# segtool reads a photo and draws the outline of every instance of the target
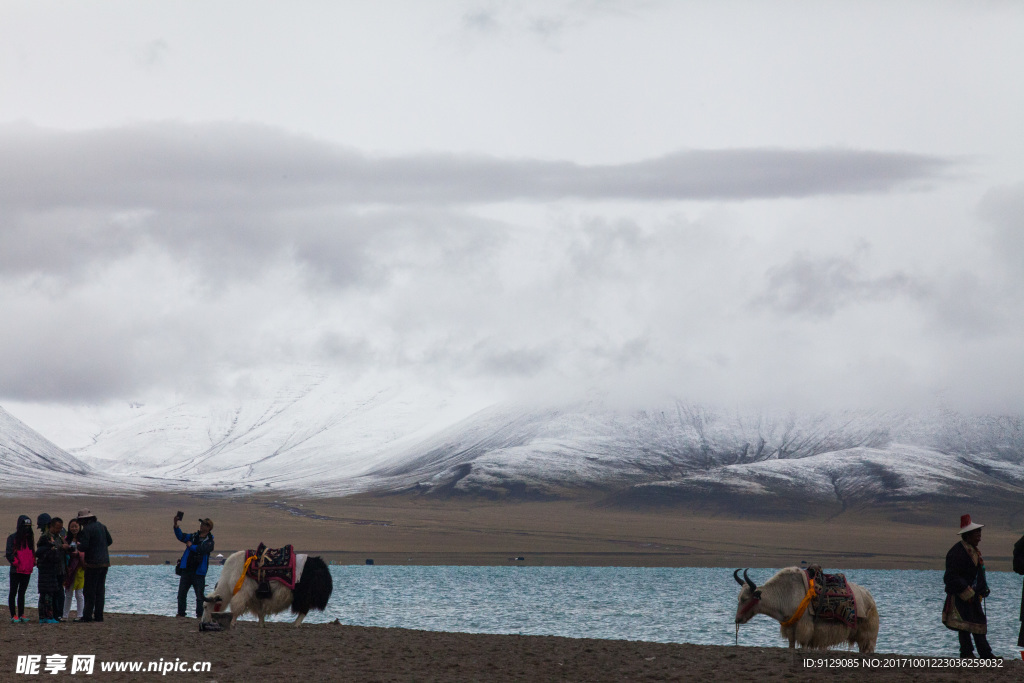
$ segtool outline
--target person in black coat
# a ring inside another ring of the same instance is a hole
[[[75,622],[100,622],[104,621],[105,585],[106,577],[110,564],[108,547],[112,544],[112,537],[107,529],[89,509],[79,510],[77,517],[82,526],[78,541],[79,549],[84,553],[85,573],[84,598],[84,613]]]
[[[63,527],[63,520],[57,516],[47,521],[47,530],[39,539],[35,555],[38,569],[37,583],[39,595],[39,623],[58,623],[63,611],[64,595],[63,587],[64,569],[64,555],[60,533]]]
[[[1014,544],[1013,555],[1013,569],[1015,573],[1024,575],[1024,536]],[[1024,648],[1024,590],[1022,590],[1021,608],[1020,619],[1022,623],[1017,642],[1018,646]]]
[[[958,632],[961,658],[974,658],[974,648],[971,641],[972,634],[981,658],[994,658],[993,652],[987,640],[987,619],[984,612],[982,600],[989,595],[983,559],[978,549],[983,525],[971,522],[970,515],[963,515],[961,519],[960,542],[953,546],[946,555],[946,567],[943,579],[947,596],[942,615],[943,625]]]

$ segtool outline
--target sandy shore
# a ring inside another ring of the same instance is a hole
[[[513,562],[528,565],[774,567],[816,562],[826,568],[941,569],[949,547],[956,542],[960,508],[940,512],[859,510],[826,519],[744,518],[698,510],[661,509],[643,511],[604,507],[591,501],[505,502],[366,496],[336,499],[256,498],[229,499],[204,496],[153,494],[144,497],[0,496],[0,527],[12,530],[18,515],[46,512],[68,518],[83,506],[92,509],[112,532],[114,563],[161,563],[175,560],[182,551],[170,528],[175,510],[185,511],[184,529],[196,530],[199,516],[214,518],[217,551],[226,554],[265,542],[273,547],[292,543],[302,552],[322,555],[329,561],[359,565],[371,558],[378,564],[492,565]],[[1012,547],[1022,532],[1006,514],[981,511],[974,515],[987,525],[981,547],[990,570],[1009,571]]]
[[[102,623],[45,625],[0,623],[0,680],[33,680],[15,675],[18,655],[41,655],[44,666],[48,654],[68,655],[69,669],[72,655],[96,655],[93,679],[104,681],[184,680],[233,682],[254,680],[357,681],[651,681],[674,680],[785,681],[835,680],[840,681],[901,681],[1022,680],[1024,661],[1004,661],[1001,669],[971,670],[933,666],[943,660],[917,660],[932,667],[879,668],[895,658],[877,654],[878,668],[843,650],[827,654],[803,652],[795,659],[787,649],[708,646],[532,636],[462,634],[324,624],[295,626],[275,622],[262,629],[252,622],[243,622],[233,631],[200,633],[195,620],[153,616],[112,614]],[[115,673],[100,671],[103,662],[162,662],[210,662],[209,672]],[[858,662],[858,668],[809,668],[802,663],[804,654],[817,658],[827,656],[833,661]]]

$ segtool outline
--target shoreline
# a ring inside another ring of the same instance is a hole
[[[342,625],[337,622],[295,626],[274,621],[261,630],[255,622],[242,622],[232,631],[199,633],[196,620],[149,615],[111,613],[99,624],[0,624],[0,676],[14,675],[18,655],[66,655],[96,655],[96,680],[127,681],[162,676],[157,672],[132,673],[99,671],[102,662],[209,663],[209,672],[173,671],[173,676],[200,681],[241,681],[256,676],[273,676],[287,681],[299,676],[311,681],[358,680],[425,681],[585,680],[590,681],[660,680],[815,681],[827,676],[831,681],[904,680],[909,676],[926,676],[929,681],[963,681],[966,674],[950,659],[879,654],[864,657],[846,650],[789,652],[788,648],[679,644],[537,636],[456,633]],[[970,680],[1011,681],[1024,677],[1024,661],[1004,659],[1000,668],[970,669]]]

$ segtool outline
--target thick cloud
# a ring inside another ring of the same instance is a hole
[[[670,393],[694,400],[793,402],[872,404],[880,400],[921,401],[950,389],[972,399],[985,393],[1004,406],[1020,393],[991,380],[1013,374],[1006,350],[1021,336],[1013,314],[1020,306],[994,296],[1006,278],[973,275],[1002,254],[978,247],[968,263],[961,248],[979,240],[964,228],[961,242],[934,240],[934,223],[950,212],[921,189],[949,187],[958,164],[933,156],[871,151],[762,149],[683,152],[632,163],[598,166],[549,161],[432,154],[382,158],[257,125],[146,124],[119,129],[63,133],[9,125],[0,134],[0,312],[1,400],[84,402],[211,391],[238,372],[260,373],[290,362],[322,364],[352,374],[383,367],[438,382],[458,377],[499,392],[567,398],[598,386],[626,401]],[[992,241],[1013,239],[1015,193],[994,194],[984,205]],[[952,358],[978,372],[946,373]],[[929,259],[954,265],[948,271],[927,268]]]

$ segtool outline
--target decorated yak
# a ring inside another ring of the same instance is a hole
[[[293,625],[298,627],[311,609],[324,610],[333,590],[333,583],[327,564],[319,557],[310,557],[305,554],[296,554],[291,546],[271,550],[261,544],[256,550],[238,551],[227,558],[213,593],[204,598],[205,604],[201,627],[213,621],[213,614],[229,609],[231,616],[229,628],[233,627],[238,618],[248,612],[256,615],[262,628],[266,616],[282,612],[290,607],[291,612],[298,615]]]
[[[764,614],[780,622],[780,632],[792,649],[798,644],[803,648],[826,649],[843,643],[856,644],[861,653],[871,653],[875,650],[879,625],[879,617],[876,605],[870,593],[864,588],[847,580],[843,574],[824,574],[817,565],[806,568],[785,567],[759,587],[750,579],[747,570],[743,570],[743,581],[739,577],[739,568],[734,573],[734,578],[741,586],[735,618],[737,628],[757,614]]]

